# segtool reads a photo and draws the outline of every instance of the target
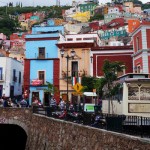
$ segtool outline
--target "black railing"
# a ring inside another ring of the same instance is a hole
[[[100,112],[95,111],[95,113],[90,113],[82,111],[78,111],[76,112],[71,110],[63,111],[58,108],[48,107],[40,107],[34,106],[33,109],[33,113],[44,115],[49,117],[53,117],[58,119],[62,119],[73,122],[81,124],[98,128],[106,129],[107,130],[116,132],[123,133],[136,136],[145,137],[150,138],[150,119],[149,117],[131,116],[122,115],[108,114],[104,114]]]

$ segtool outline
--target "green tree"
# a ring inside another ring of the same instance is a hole
[[[98,98],[99,98],[103,96],[103,88],[106,83],[106,79],[104,78],[96,78],[94,83],[94,87],[96,90],[96,94],[97,92]]]
[[[91,76],[86,77],[88,76],[83,76],[82,79],[82,83],[81,83],[83,87],[83,92],[92,92],[94,88],[95,77],[89,77]]]
[[[110,113],[110,103],[111,101],[112,109],[112,114],[113,112],[113,104],[112,97],[118,92],[121,85],[117,82],[114,81],[117,81],[117,76],[118,78],[117,74],[118,72],[122,72],[125,67],[123,63],[118,61],[110,62],[109,60],[105,60],[104,62],[103,69],[105,84],[103,88],[105,95],[108,99],[109,103],[108,101],[108,113]]]

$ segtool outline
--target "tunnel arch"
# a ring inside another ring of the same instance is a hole
[[[18,150],[16,149],[21,150],[25,150],[26,145],[27,141],[27,135],[24,129],[20,126],[16,124],[0,124],[0,149],[4,150],[3,149],[7,150],[12,149],[12,150],[14,149]]]

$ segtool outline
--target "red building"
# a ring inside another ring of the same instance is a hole
[[[95,77],[99,76],[103,76],[102,66],[103,66],[105,60],[108,60],[113,62],[114,61],[118,61],[123,62],[126,67],[126,68],[123,73],[124,74],[128,73],[132,73],[133,71],[132,65],[133,63],[132,64],[133,60],[132,62],[133,47],[131,46],[103,46],[105,47],[100,47],[92,48],[91,51],[91,64],[94,65],[90,67],[94,69],[92,70],[91,71],[91,75],[95,76]]]
[[[144,22],[146,21],[142,22],[140,26],[132,32],[133,43],[134,51],[133,56],[132,54],[133,58],[133,62],[134,72],[137,73],[150,73],[150,22]]]

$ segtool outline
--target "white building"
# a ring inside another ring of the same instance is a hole
[[[118,7],[109,7],[108,10],[108,14],[112,14],[112,13],[116,14],[120,14],[120,11]]]
[[[109,112],[112,114],[121,114],[129,116],[135,116],[150,117],[150,81],[149,74],[141,74],[135,73],[137,74],[132,73],[131,74],[127,74],[120,77],[119,79],[119,83],[123,84],[122,85],[121,89],[120,89],[115,97],[114,98],[116,99],[109,100],[103,99],[102,102],[102,111],[103,113],[107,113]]]
[[[61,41],[58,43],[71,43],[69,44],[74,43],[84,43],[82,42],[89,43],[94,43],[94,42],[99,46],[103,45],[102,44],[102,40],[101,42],[99,35],[96,33],[88,33],[86,34],[71,34],[65,35],[65,41]]]
[[[19,96],[22,95],[23,76],[23,71],[24,69],[23,64],[15,59],[8,57],[0,57],[0,98],[4,93],[6,97],[11,97],[11,98],[15,96]]]

